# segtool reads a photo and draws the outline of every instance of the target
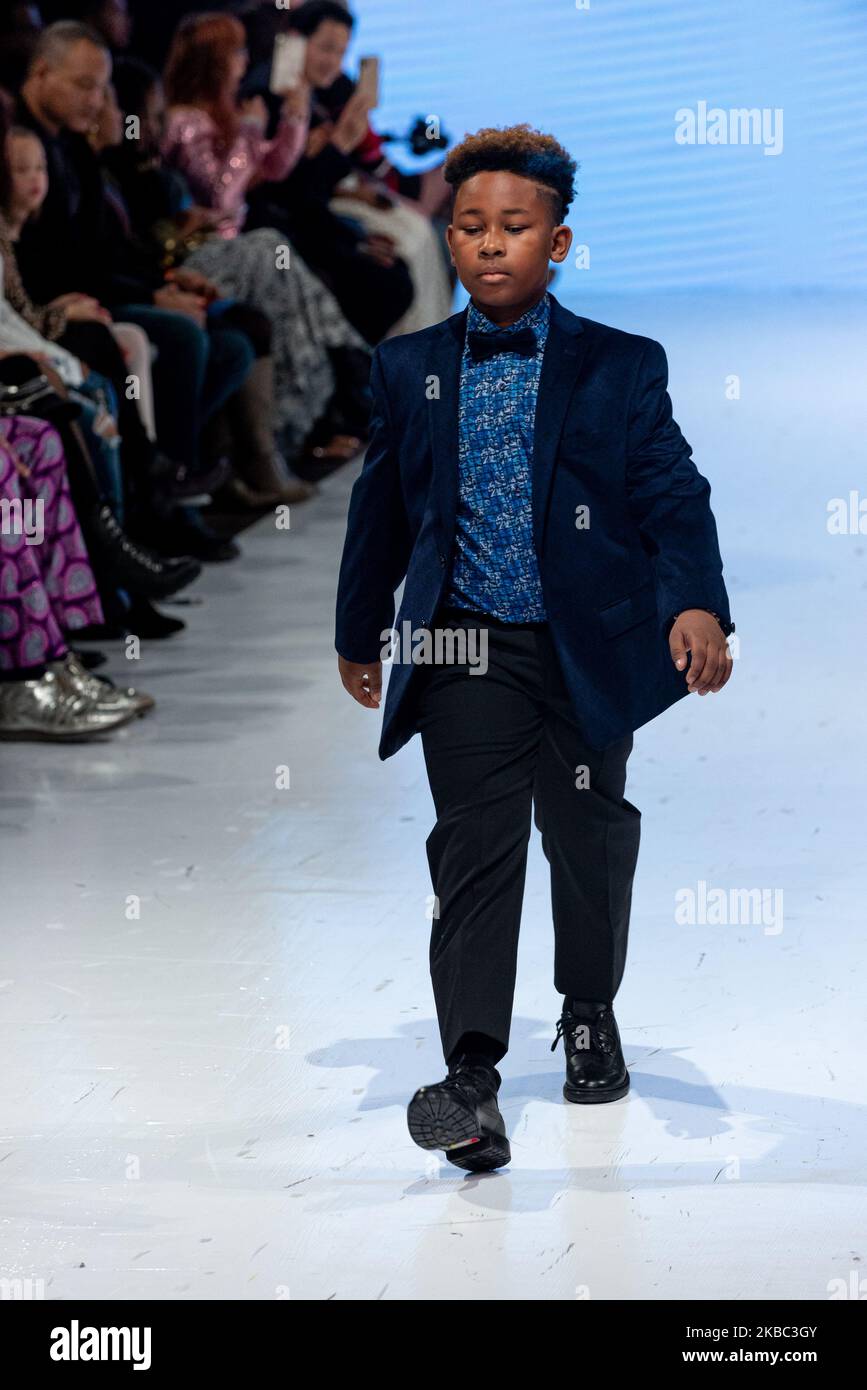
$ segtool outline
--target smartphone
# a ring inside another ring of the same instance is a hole
[[[367,104],[371,109],[376,107],[379,103],[380,69],[380,60],[378,56],[366,56],[360,58],[357,90],[364,95]]]
[[[305,65],[307,40],[303,35],[291,33],[278,35],[275,41],[269,85],[269,90],[276,95],[282,95],[296,87],[303,73]]]

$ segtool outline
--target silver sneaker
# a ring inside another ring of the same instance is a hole
[[[75,691],[58,676],[57,667],[60,663],[52,663],[40,679],[0,682],[0,740],[80,741],[100,736],[117,728],[136,717],[136,710],[130,706],[116,709],[101,708],[92,698]]]
[[[49,669],[56,669],[59,679],[76,693],[89,697],[103,710],[120,712],[130,707],[135,715],[141,715],[156,705],[153,697],[132,687],[119,688],[95,676],[69,651],[61,662],[53,663]]]

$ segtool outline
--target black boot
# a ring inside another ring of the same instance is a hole
[[[111,585],[148,598],[164,598],[176,593],[191,583],[201,572],[201,565],[187,555],[176,558],[162,558],[126,535],[106,502],[96,506],[87,518],[82,518],[84,535],[101,590],[107,579]]]
[[[565,1003],[552,1047],[553,1051],[562,1035],[566,1057],[566,1080],[563,1087],[564,1098],[575,1103],[598,1103],[615,1101],[628,1093],[630,1082],[622,1051],[618,1028],[611,1006],[602,1002],[592,1008],[592,1001],[572,1001],[569,1006]]]
[[[415,1143],[426,1150],[444,1149],[446,1158],[456,1166],[471,1171],[489,1171],[509,1164],[511,1157],[510,1147],[497,1099],[501,1078],[496,1068],[481,1060],[473,1060],[465,1054],[451,1066],[447,1077],[438,1084],[419,1088],[409,1103],[407,1114],[408,1130]]]

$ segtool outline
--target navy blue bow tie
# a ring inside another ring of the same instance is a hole
[[[506,331],[490,332],[476,332],[472,331],[467,334],[467,341],[473,362],[485,360],[501,352],[514,352],[527,357],[533,356],[536,350],[537,342],[535,333],[531,328],[527,327],[512,333]]]

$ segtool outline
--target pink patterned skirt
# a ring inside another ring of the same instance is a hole
[[[63,633],[104,621],[98,591],[70,494],[64,453],[60,437],[52,425],[35,417],[17,416],[0,419],[0,669],[25,668],[60,659],[68,649]],[[16,465],[16,461],[30,471],[26,477]]]

